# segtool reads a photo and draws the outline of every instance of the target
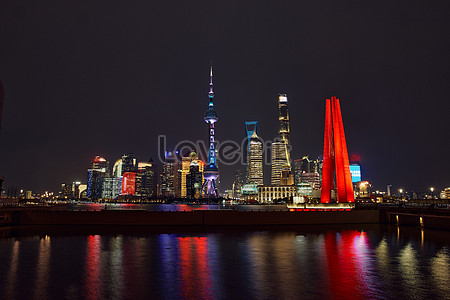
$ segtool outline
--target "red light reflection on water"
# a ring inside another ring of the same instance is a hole
[[[325,244],[330,285],[333,298],[340,299],[363,299],[364,297],[361,291],[358,287],[361,283],[359,273],[361,269],[359,265],[358,256],[359,256],[357,252],[359,248],[355,247],[355,243],[360,236],[360,232],[356,231],[344,231],[338,234],[330,232],[325,235]]]
[[[86,299],[101,299],[101,292],[102,288],[100,256],[101,254],[101,239],[99,235],[94,236],[90,235],[87,239],[85,272],[86,276],[85,281],[85,289],[84,293]]]
[[[210,273],[208,262],[208,244],[207,237],[178,237],[180,265],[181,277],[181,288],[183,299],[212,299]]]

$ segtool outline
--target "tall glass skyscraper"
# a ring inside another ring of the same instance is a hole
[[[250,146],[248,157],[247,179],[246,184],[253,183],[260,185],[264,184],[263,183],[263,148],[262,143],[256,133],[254,132],[249,142]]]
[[[96,156],[92,163],[92,168],[87,170],[88,175],[87,178],[87,197],[92,200],[96,200],[101,197],[102,189],[102,179],[108,176],[109,172],[108,168],[109,164],[107,160],[100,156]]]
[[[280,94],[278,100],[279,124],[278,139],[272,143],[272,161],[271,184],[274,185],[279,185],[282,173],[282,170],[287,168],[291,169],[290,158],[290,131],[289,122],[288,103],[287,94]]]
[[[249,121],[245,122],[245,131],[247,142],[247,149],[246,153],[247,157],[246,179],[246,183],[249,183],[248,178],[249,180],[250,168],[250,162],[249,164],[250,156],[249,158],[250,154],[251,139],[253,135],[254,134],[258,135],[258,130],[257,132],[258,126],[258,122],[256,121]]]

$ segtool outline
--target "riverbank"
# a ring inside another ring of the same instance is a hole
[[[257,225],[303,225],[326,224],[374,224],[380,222],[380,215],[378,210],[327,211],[308,212],[304,211],[278,211],[274,210],[260,211],[211,210],[177,211],[117,210],[81,211],[24,210],[2,212],[0,219],[6,225],[20,226],[25,225],[130,225],[153,226],[234,226]]]
[[[444,230],[450,230],[450,211],[439,209],[430,209],[396,208],[387,208],[340,210],[302,210],[291,211],[279,209],[253,210],[218,209],[185,210],[171,211],[152,211],[141,209],[111,210],[107,209],[89,210],[77,210],[23,209],[0,210],[0,226],[68,225],[101,226],[152,226],[156,227],[177,226],[203,227],[208,226],[274,226],[352,224],[392,224]]]

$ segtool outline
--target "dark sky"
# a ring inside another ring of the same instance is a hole
[[[291,122],[292,157],[297,159],[306,154],[315,158],[323,153],[324,99],[334,95],[340,98],[349,152],[361,155],[363,178],[385,191],[385,184],[425,192],[431,185],[440,189],[450,185],[449,133],[450,91],[450,21],[447,1],[251,1],[111,1],[97,0],[62,1],[1,0],[0,5],[0,78],[7,88],[0,144],[0,174],[6,178],[5,185],[38,191],[58,189],[62,182],[86,181],[86,171],[96,153],[113,162],[125,153],[132,152],[142,161],[158,157],[157,138],[159,134],[166,134],[172,147],[180,140],[207,140],[208,130],[202,116],[207,107],[209,64],[213,59],[215,79],[215,106],[219,116],[216,132],[217,140],[241,141],[244,136],[244,121],[259,120],[261,138],[271,140],[277,133],[277,93],[288,93]],[[221,166],[222,189],[230,187],[236,166]]]

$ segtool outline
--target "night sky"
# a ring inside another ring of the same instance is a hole
[[[125,153],[133,152],[140,161],[158,158],[157,140],[160,134],[166,134],[170,148],[181,140],[207,140],[208,128],[202,117],[208,105],[209,71],[211,59],[214,66],[215,107],[219,115],[216,132],[216,139],[240,142],[244,136],[244,121],[259,120],[259,134],[265,140],[272,140],[278,131],[277,98],[279,93],[288,93],[291,124],[292,159],[307,155],[313,158],[322,155],[325,99],[335,95],[340,99],[349,153],[361,155],[363,179],[368,180],[378,189],[385,190],[387,184],[415,191],[427,191],[432,185],[439,190],[450,185],[449,133],[450,93],[450,23],[448,1],[195,1],[53,1],[1,0],[0,5],[0,78],[5,85],[6,93],[0,144],[0,174],[6,178],[4,187],[14,186],[35,191],[58,190],[61,183],[79,180],[86,182],[86,171],[95,155],[104,156],[112,164]],[[235,169],[243,166],[220,166],[221,190],[231,187]],[[269,184],[270,168],[266,168],[265,179]]]

